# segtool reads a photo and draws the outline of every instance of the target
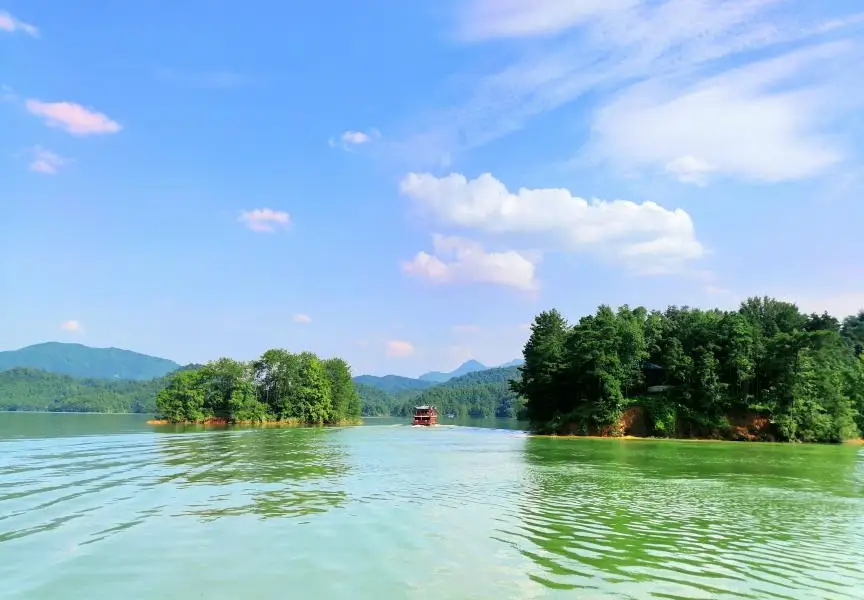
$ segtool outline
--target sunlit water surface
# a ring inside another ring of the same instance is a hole
[[[203,430],[150,427],[141,416],[0,413],[0,598],[55,599],[307,599],[712,598],[864,598],[864,452],[857,447],[531,438],[506,422],[415,429],[393,420],[368,419],[365,426],[333,429],[286,428]]]

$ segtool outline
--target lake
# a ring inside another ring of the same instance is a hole
[[[0,413],[0,598],[52,599],[353,599],[706,598],[864,598],[864,451],[861,447],[632,440],[529,438],[511,422],[415,429],[395,420],[368,419],[364,426],[349,428],[280,428],[206,430],[147,426],[144,416]]]

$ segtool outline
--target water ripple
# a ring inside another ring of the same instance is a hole
[[[288,588],[300,597],[437,599],[444,598],[541,598],[794,599],[859,597],[864,581],[864,455],[845,448],[530,438],[512,431],[464,428],[367,427],[338,429],[236,429],[160,433],[144,428],[107,436],[104,422],[98,435],[55,437],[41,435],[0,441],[0,582],[0,597],[36,599],[71,597],[128,597],[130,581],[137,581],[136,598],[207,598],[282,598]]]

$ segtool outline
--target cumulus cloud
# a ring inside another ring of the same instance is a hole
[[[360,146],[371,142],[381,137],[380,131],[372,127],[368,132],[347,130],[337,139],[331,138],[327,143],[332,147],[340,147],[347,150],[353,147]]]
[[[24,105],[30,113],[43,118],[48,126],[60,128],[74,135],[82,136],[117,133],[123,128],[119,124],[103,114],[75,103],[67,102],[44,102],[34,99],[28,99]]]
[[[306,314],[302,313],[298,313],[293,315],[293,322],[301,324],[307,324],[313,322],[310,316]]]
[[[37,146],[32,149],[33,159],[29,165],[30,170],[44,174],[56,174],[58,170],[69,162],[68,159],[62,157],[50,151]]]
[[[401,183],[401,192],[412,198],[421,208],[443,223],[493,234],[532,234],[546,243],[550,249],[591,252],[624,265],[634,271],[646,273],[663,273],[679,270],[689,261],[702,257],[706,251],[696,238],[693,223],[688,213],[680,209],[668,210],[653,202],[587,200],[573,195],[566,189],[521,189],[513,193],[489,173],[470,180],[458,173],[443,177],[411,173]],[[441,261],[422,253],[415,258],[416,269],[424,268],[430,278],[446,278],[449,271]],[[529,268],[523,263],[519,281],[528,281]],[[533,281],[533,264],[530,273]]]
[[[243,211],[238,220],[246,225],[251,230],[258,232],[274,232],[279,228],[287,228],[290,224],[291,220],[290,216],[287,212],[275,210],[268,208],[260,208],[247,211]]]
[[[411,356],[415,351],[414,347],[410,342],[399,340],[391,340],[386,342],[386,356],[397,358]]]
[[[76,320],[70,320],[63,322],[59,327],[64,331],[72,333],[83,333],[84,329],[82,324]]]
[[[24,33],[33,37],[38,37],[39,33],[38,28],[30,24],[17,19],[9,13],[4,11],[0,11],[0,31],[11,33],[20,32]]]
[[[539,285],[535,277],[535,264],[516,251],[494,252],[486,252],[480,243],[457,237],[451,237],[435,234],[433,238],[434,255],[421,251],[410,261],[403,263],[402,270],[409,275],[424,278],[436,284],[451,283],[483,283],[507,286],[526,291],[538,290]]]

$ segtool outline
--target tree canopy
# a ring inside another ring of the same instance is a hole
[[[168,385],[156,396],[156,409],[160,417],[172,422],[209,422],[246,423],[279,422],[306,424],[334,424],[358,421],[361,412],[360,397],[351,379],[350,366],[341,358],[321,359],[309,352],[294,354],[282,349],[270,349],[255,360],[247,363],[225,358],[210,362],[200,368],[181,371],[171,376]]]
[[[733,437],[734,425],[742,421],[762,421],[761,435],[782,440],[817,442],[835,442],[859,436],[864,427],[864,360],[861,349],[864,338],[864,311],[841,322],[828,314],[804,314],[793,304],[769,298],[749,298],[736,311],[704,310],[672,306],[662,312],[624,306],[615,311],[606,305],[571,326],[556,309],[537,315],[523,353],[525,362],[511,388],[526,399],[526,414],[536,430],[584,433],[622,433],[624,412],[636,405],[646,410],[649,434],[670,436],[709,435]]]

